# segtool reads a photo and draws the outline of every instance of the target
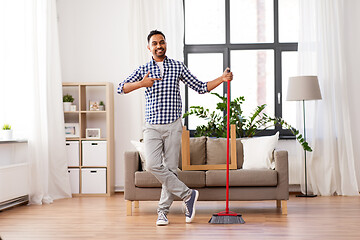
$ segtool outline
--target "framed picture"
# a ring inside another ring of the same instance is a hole
[[[89,102],[90,110],[91,111],[99,111],[99,101],[91,101]]]
[[[79,127],[79,123],[65,123],[65,136],[68,137],[79,137],[80,135]]]
[[[101,135],[100,132],[100,128],[86,128],[86,138],[91,139],[100,139]]]

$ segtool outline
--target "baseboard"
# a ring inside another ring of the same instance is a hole
[[[124,192],[124,186],[115,186],[115,192]]]

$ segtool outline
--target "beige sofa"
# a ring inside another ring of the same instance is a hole
[[[275,163],[275,169],[242,169],[243,159],[243,154],[241,140],[237,138],[236,145],[237,169],[230,170],[230,176],[229,201],[251,201],[276,200],[276,207],[281,209],[283,214],[287,214],[287,201],[289,197],[288,170],[288,155],[287,151],[275,150],[273,154]],[[130,152],[125,152],[125,191],[124,195],[127,202],[127,215],[132,215],[132,203],[135,202],[135,207],[139,207],[139,201],[156,201],[160,200],[161,185],[155,177],[149,172],[142,170],[139,152],[132,151]],[[222,201],[226,200],[226,170],[203,170],[181,171],[181,160],[179,166],[178,176],[188,187],[199,191],[199,201]],[[202,138],[190,138],[190,158],[191,164],[197,165],[216,164],[226,161],[226,144],[220,143],[218,139]],[[217,156],[213,156],[220,153],[224,158]]]

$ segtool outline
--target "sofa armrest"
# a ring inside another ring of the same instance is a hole
[[[284,150],[275,150],[274,153],[275,165],[275,169],[278,173],[278,177],[277,196],[278,200],[288,200],[289,198],[289,187],[288,166],[288,152]]]
[[[139,165],[140,167],[139,160],[139,153],[135,151],[131,152],[126,152],[124,153],[125,171],[125,177],[124,196],[125,200],[135,200],[135,172],[139,170]]]

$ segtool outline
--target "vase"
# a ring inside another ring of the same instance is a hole
[[[12,135],[12,130],[5,130],[1,131],[3,132],[3,139],[6,140],[10,140],[14,137],[12,137],[13,133]]]
[[[70,111],[71,107],[71,104],[73,103],[69,102],[63,102],[63,110],[66,111]]]

